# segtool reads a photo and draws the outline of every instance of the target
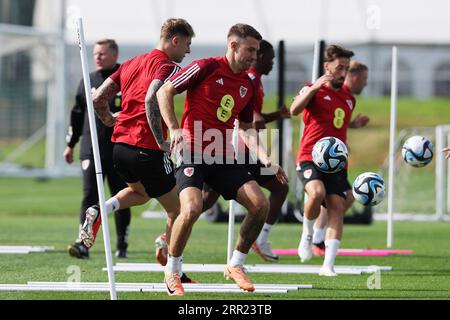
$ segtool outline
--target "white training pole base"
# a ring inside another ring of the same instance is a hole
[[[89,283],[65,282],[29,282],[26,284],[0,284],[0,291],[20,291],[65,292],[109,292],[109,283],[99,283],[93,282]],[[246,291],[242,290],[235,284],[213,284],[183,284],[185,292],[218,293],[245,293]],[[166,288],[164,283],[116,283],[116,288],[117,292],[166,292]],[[278,284],[255,284],[255,293],[286,293],[289,291],[296,291],[302,289],[311,289],[313,285]]]
[[[291,265],[287,264],[271,265],[258,264],[254,265],[245,265],[246,270],[251,273],[273,273],[306,274],[318,274],[321,267],[320,265]],[[164,272],[164,267],[155,263],[117,263],[114,267],[114,272]],[[337,274],[348,275],[360,275],[363,273],[373,273],[377,271],[387,271],[392,270],[392,267],[386,266],[335,266],[335,270]],[[183,264],[183,271],[188,272],[198,272],[223,273],[225,266],[224,264]]]
[[[37,252],[43,252],[54,251],[55,248],[52,246],[0,246],[0,254],[25,254]]]

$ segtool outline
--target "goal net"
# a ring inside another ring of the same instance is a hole
[[[43,32],[31,27],[5,24],[0,24],[0,171],[0,175],[17,176],[58,176],[66,172],[62,156],[64,148],[65,116],[65,88],[64,41],[58,34],[54,33]]]
[[[399,132],[396,144],[394,199],[393,207],[394,216],[394,220],[414,220],[419,221],[450,220],[449,193],[450,171],[442,153],[440,150],[450,142],[450,126],[440,126],[436,127],[430,127],[408,128]],[[410,166],[403,160],[401,152],[403,143],[410,137],[415,135],[424,136],[432,142],[434,147],[434,157],[432,162],[424,167],[418,168]],[[384,202],[374,207],[375,214],[373,219],[380,220],[385,220],[388,206],[387,196]],[[388,160],[387,158],[381,170],[382,175],[387,183],[388,173]]]

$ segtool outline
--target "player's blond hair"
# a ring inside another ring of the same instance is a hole
[[[181,35],[187,37],[194,37],[195,35],[194,31],[192,27],[186,20],[179,18],[168,18],[164,23],[161,28],[160,37],[162,39],[168,40],[172,38],[176,35]]]
[[[348,72],[352,74],[359,74],[363,72],[364,71],[368,71],[368,67],[364,64],[358,61],[354,60],[353,59],[350,63],[350,66]]]

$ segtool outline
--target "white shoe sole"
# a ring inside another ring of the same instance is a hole
[[[86,213],[86,218],[85,223],[84,223],[80,233],[81,238],[85,246],[88,248],[92,247],[93,243],[94,243],[93,226],[96,216],[96,214],[90,210],[89,211],[89,207]]]
[[[319,276],[332,277],[336,277],[337,275],[338,274],[333,271],[328,269],[324,270],[320,270],[319,272]]]

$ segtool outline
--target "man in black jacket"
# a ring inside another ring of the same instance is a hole
[[[80,212],[80,228],[83,224],[85,219],[85,212],[88,207],[98,203],[98,195],[95,169],[88,116],[83,80],[81,80],[77,91],[75,104],[72,109],[69,130],[66,137],[67,145],[64,154],[65,161],[69,164],[73,162],[74,148],[80,137],[83,136],[80,149],[80,155],[83,177],[83,197]],[[92,91],[99,87],[107,78],[119,68],[118,60],[118,47],[115,41],[111,39],[101,39],[94,45],[94,59],[97,71],[90,73]],[[111,195],[115,194],[127,186],[116,172],[113,166],[111,137],[113,132],[113,127],[106,127],[96,115],[96,123],[103,176],[107,178]],[[115,211],[115,217],[117,240],[116,258],[127,258],[127,247],[128,229],[131,217],[130,209]],[[79,238],[74,243],[68,246],[68,253],[72,256],[78,258],[88,258],[90,253]],[[120,92],[109,101],[109,109],[114,113],[121,110],[121,97]]]

